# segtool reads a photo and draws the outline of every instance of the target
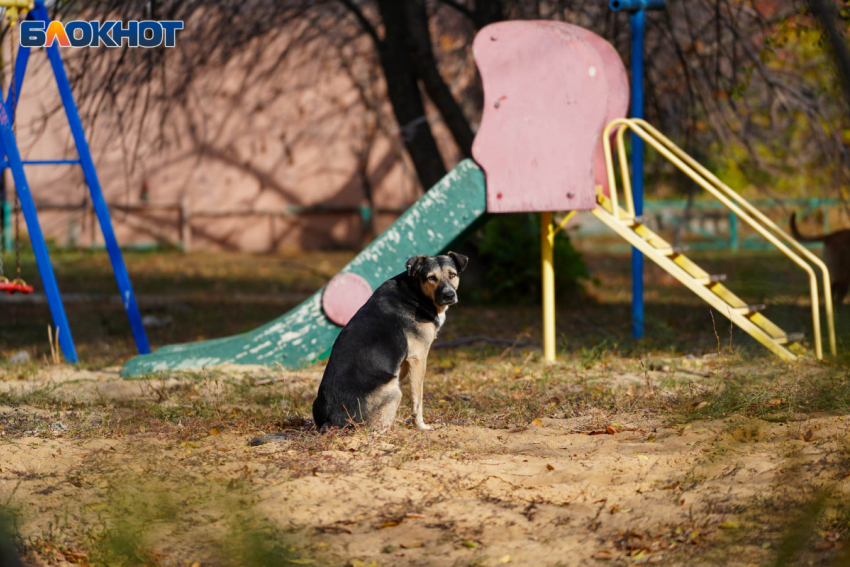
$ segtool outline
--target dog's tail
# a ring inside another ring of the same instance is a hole
[[[790,219],[790,229],[792,234],[797,241],[802,242],[819,242],[824,241],[827,235],[811,236],[803,236],[799,231],[796,224],[796,213],[792,212]]]

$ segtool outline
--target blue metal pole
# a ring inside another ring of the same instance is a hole
[[[51,264],[46,244],[38,220],[36,210],[24,171],[22,161],[15,140],[11,121],[5,102],[0,107],[0,137],[3,143],[3,150],[9,162],[22,212],[26,223],[30,240],[36,259],[45,293],[59,338],[59,343],[66,361],[76,363],[78,359],[56,279]]]
[[[630,14],[631,42],[631,114],[632,118],[643,118],[643,109],[644,105],[643,96],[643,60],[645,25],[645,11],[641,9]],[[644,334],[644,309],[643,254],[636,248],[632,248],[632,331],[634,339],[641,339]],[[642,139],[633,132],[632,137],[632,188],[635,210],[635,214],[639,216],[643,214],[644,166],[644,147]]]
[[[31,48],[21,46],[16,54],[14,78],[14,83],[10,84],[6,101],[7,113],[11,116],[15,115],[14,110],[19,102],[21,90],[23,83],[30,54]]]
[[[150,353],[150,348],[127,270],[113,229],[107,204],[103,196],[96,170],[64,67],[57,42],[46,49],[54,73],[76,147],[92,199],[92,204],[100,224],[106,247],[121,295],[122,302],[128,317],[138,350],[142,354]],[[38,1],[35,9],[30,13],[32,18],[49,22],[49,16],[43,2]]]

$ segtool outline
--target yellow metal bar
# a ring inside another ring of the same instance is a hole
[[[29,11],[34,10],[34,0],[0,0],[0,8],[6,8],[7,10],[5,15],[8,21],[12,24],[20,17],[22,17]]]
[[[613,128],[618,127],[618,150],[621,166],[624,162],[623,156],[625,152],[624,144],[619,143],[621,135],[626,129],[630,129],[708,192],[716,198],[799,266],[809,275],[812,304],[812,314],[816,356],[819,360],[823,357],[817,282],[816,276],[811,267],[798,255],[790,249],[734,202],[721,190],[711,184],[665,145],[654,138],[635,121],[627,119],[617,119],[607,125],[603,134],[603,146],[608,174],[614,218],[619,221],[620,212],[617,206],[616,187],[610,145],[610,133]],[[625,180],[628,171],[620,171]]]
[[[624,136],[626,128],[620,128],[617,133],[617,144],[620,167],[621,177],[623,185],[624,198],[627,211],[631,218],[635,218],[635,210],[631,184],[630,171],[625,147]]]
[[[634,122],[638,124],[659,140],[679,157],[739,204],[756,218],[777,234],[807,259],[818,267],[822,272],[825,306],[831,355],[835,356],[837,351],[834,321],[834,312],[830,276],[828,268],[824,262],[775,223],[757,208],[735,191],[728,186],[658,130],[644,120],[634,118]]]
[[[552,225],[552,212],[542,212],[541,217],[541,252],[543,323],[543,360],[552,363],[555,359],[555,300],[553,254],[555,232]]]
[[[564,228],[577,212],[578,211],[569,211],[558,225],[558,226],[554,228],[553,235],[554,236]],[[554,240],[553,243],[554,246]]]
[[[724,315],[763,345],[784,360],[789,361],[796,361],[796,356],[778,343],[770,335],[748,318],[729,306],[726,301],[703,285],[698,283],[695,278],[670,258],[664,255],[647,241],[635,232],[622,224],[614,213],[613,209],[609,212],[606,207],[600,206],[593,210],[593,214],[633,246],[637,248],[715,309]]]
[[[607,125],[603,132],[603,150],[607,173],[610,197],[612,204],[612,209],[615,219],[619,221],[619,215],[620,209],[618,203],[618,199],[616,187],[616,179],[611,150],[610,139],[612,128],[621,124],[621,120],[615,120]],[[628,175],[628,171],[624,170],[624,175]]]

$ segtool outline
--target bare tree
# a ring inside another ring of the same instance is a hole
[[[481,106],[480,87],[457,89],[458,76],[468,85],[477,85],[476,71],[468,49],[475,31],[496,20],[518,18],[541,18],[567,21],[585,26],[608,38],[628,62],[629,33],[625,15],[611,12],[605,3],[576,0],[313,0],[75,0],[58,4],[64,13],[83,12],[125,19],[155,18],[184,20],[187,26],[174,50],[86,50],[71,62],[75,91],[83,102],[89,123],[96,123],[107,106],[138,144],[142,130],[155,126],[166,144],[170,117],[177,101],[189,105],[193,82],[205,73],[247,53],[273,50],[280,64],[310,41],[333,36],[335,46],[368,39],[374,55],[362,55],[380,69],[399,136],[423,187],[428,188],[448,169],[429,122],[439,118],[445,124],[461,155],[468,155]],[[804,0],[668,0],[668,10],[648,14],[646,92],[648,117],[697,154],[722,156],[723,165],[771,196],[785,192],[789,174],[824,178],[824,187],[840,187],[846,182],[848,163],[842,131],[849,125],[845,109],[830,95],[836,81],[822,72],[824,51],[810,44],[815,23]],[[246,88],[273,74],[278,67],[252,70],[248,56]],[[465,46],[451,53],[433,40],[449,32]],[[686,190],[687,183],[670,177],[669,170],[651,164],[648,172]],[[812,13],[819,15],[817,5],[832,5],[828,0],[812,0]],[[440,116],[427,117],[429,100]],[[269,41],[285,33],[286,41]],[[824,26],[828,39],[834,35]]]

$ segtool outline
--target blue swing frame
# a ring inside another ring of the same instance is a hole
[[[24,170],[24,165],[81,165],[90,194],[93,207],[98,219],[124,306],[139,353],[150,354],[150,348],[127,270],[112,226],[108,207],[102,193],[100,184],[78,111],[57,43],[51,46],[45,48],[51,65],[79,157],[75,160],[22,160],[19,151],[13,129],[13,121],[30,54],[31,48],[20,46],[15,62],[14,80],[5,99],[0,95],[0,153],[4,158],[0,165],[0,171],[10,167],[43,285],[64,357],[70,363],[79,362],[69,325],[44,238],[38,220],[37,213]],[[34,9],[27,13],[27,19],[49,23],[50,19],[43,0],[36,0]]]

